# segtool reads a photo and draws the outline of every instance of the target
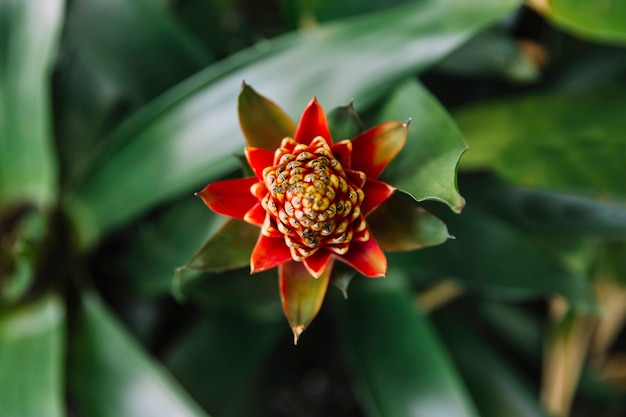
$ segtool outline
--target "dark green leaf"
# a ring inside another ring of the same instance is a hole
[[[351,287],[349,298],[338,302],[341,331],[356,380],[356,385],[368,416],[375,417],[451,417],[478,416],[453,365],[428,320],[416,309],[408,291],[402,286],[403,275],[392,270],[385,279],[363,281]]]
[[[591,236],[626,239],[626,206],[588,199],[561,193],[523,188],[514,186],[487,175],[476,175],[462,180],[461,185],[468,198],[475,204],[480,204],[485,210],[518,226],[527,230],[551,236],[570,237],[584,237]]]
[[[498,76],[518,82],[527,82],[536,80],[540,76],[539,69],[523,52],[521,44],[510,35],[497,27],[480,33],[439,62],[434,69],[448,74],[460,76],[482,77]]]
[[[110,138],[115,154],[97,171],[93,172],[70,203],[73,218],[78,223],[81,241],[92,243],[104,232],[127,221],[155,204],[218,176],[235,166],[235,158],[224,158],[244,146],[236,119],[236,99],[241,80],[245,80],[273,99],[291,115],[299,115],[314,94],[324,103],[342,103],[354,97],[356,105],[366,107],[372,104],[400,79],[428,67],[479,30],[511,11],[518,3],[512,0],[494,0],[472,3],[460,0],[442,0],[435,2],[416,2],[404,7],[279,38],[261,47],[253,48],[208,68],[196,77],[172,90],[136,115]],[[455,206],[459,203],[459,196],[449,191],[449,197]],[[122,142],[127,146],[117,149]]]
[[[244,391],[248,389],[262,367],[279,336],[289,331],[281,316],[278,322],[263,322],[231,312],[221,311],[217,314],[208,316],[197,323],[176,343],[166,356],[165,362],[179,380],[200,403],[217,415],[224,415],[229,408],[236,407]]]
[[[626,129],[626,120],[623,116],[626,106],[626,89],[622,86],[583,91],[540,94],[476,105],[455,113],[455,117],[470,146],[470,151],[461,159],[460,168],[468,170],[493,169],[511,182],[530,187],[575,192],[586,195],[607,196],[626,198],[626,189],[624,182],[626,171],[624,144],[624,133]]]
[[[56,297],[49,296],[34,304],[2,314],[0,320],[0,415],[8,416],[59,417],[64,416],[64,400],[63,363],[65,356],[63,351],[65,327],[65,315],[62,305]]]
[[[109,75],[123,91],[135,99],[142,100],[153,98],[177,82],[206,66],[210,61],[208,54],[197,42],[186,33],[162,10],[149,0],[79,0],[72,2],[68,16],[68,40],[77,47],[79,54],[93,66]]]
[[[144,416],[163,417],[179,416],[184,417],[208,416],[176,382],[164,367],[151,358],[108,312],[101,303],[89,295],[84,299],[82,314],[77,325],[69,371],[69,386],[74,399],[84,414],[94,417]]]
[[[547,417],[547,413],[540,407],[538,398],[525,380],[516,373],[515,369],[500,356],[496,350],[485,342],[482,335],[474,333],[468,323],[455,315],[445,314],[443,318],[436,319],[437,327],[441,332],[447,346],[457,363],[469,390],[479,410],[482,417]]]
[[[214,235],[210,237],[182,268],[185,269],[193,269],[203,271],[219,271],[240,268],[250,264],[251,253],[255,246],[260,233],[259,227],[237,219],[229,219]]]
[[[386,201],[368,216],[368,223],[375,238],[384,251],[408,251],[441,244],[450,238],[445,224],[440,220],[422,208],[400,198],[392,197]]]
[[[439,275],[451,276],[472,287],[495,290],[513,296],[527,297],[560,294],[565,296],[577,310],[595,311],[597,307],[588,281],[586,276],[570,270],[561,262],[555,259],[540,247],[532,243],[528,237],[510,225],[483,212],[475,206],[468,206],[460,217],[443,212],[439,213],[451,232],[457,238],[449,241],[444,245],[426,249],[405,255],[395,254],[397,261],[405,260],[407,269],[425,269]]]
[[[412,80],[401,85],[387,103],[379,117],[380,120],[413,118],[409,126],[407,142],[404,148],[388,167],[383,176],[391,184],[407,192],[418,201],[427,200],[436,200],[446,203],[456,212],[460,212],[465,202],[458,192],[456,185],[456,166],[461,155],[467,147],[462,135],[446,111],[429,92],[416,81]]]
[[[223,219],[212,212],[197,198],[190,196],[167,210],[153,222],[146,223],[141,225],[137,238],[131,242],[130,247],[125,253],[123,262],[129,277],[131,287],[141,293],[154,295],[170,292],[172,287],[172,277],[175,269],[189,260],[190,255],[194,253],[213,232],[223,223]]]
[[[34,0],[10,1],[2,0],[0,4],[0,85],[0,210],[14,202],[24,200],[45,206],[51,204],[55,198],[57,182],[57,169],[51,135],[48,81],[63,17],[63,0],[53,0],[42,2]]]

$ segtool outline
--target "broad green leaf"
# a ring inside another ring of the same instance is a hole
[[[100,302],[91,296],[87,296],[82,303],[82,315],[78,320],[69,363],[69,385],[71,394],[77,405],[84,414],[94,417],[144,416],[163,417],[179,416],[184,417],[208,416],[178,384],[163,366],[150,357],[136,341],[122,327]]]
[[[265,365],[271,350],[280,336],[287,332],[283,316],[272,322],[262,321],[233,312],[220,310],[219,314],[207,315],[187,331],[172,346],[165,356],[165,362],[185,388],[205,407],[217,415],[227,415],[230,408],[236,408],[237,404],[250,388],[254,380]]]
[[[405,4],[410,2],[410,0],[344,0],[340,2],[331,0],[280,0],[283,10],[294,26],[305,27],[313,25],[318,21],[322,22],[342,18],[364,14],[364,13],[381,12],[386,8]]]
[[[461,184],[467,196],[474,204],[478,204],[495,216],[502,218],[526,230],[535,232],[550,236],[557,236],[565,238],[582,237],[597,237],[626,239],[626,205],[622,205],[589,199],[562,193],[537,190],[514,186],[498,179],[491,175],[475,175],[462,179]]]
[[[431,94],[416,81],[412,80],[400,85],[386,104],[379,116],[380,120],[412,118],[405,147],[389,166],[383,176],[384,180],[407,192],[418,201],[433,200],[444,202],[456,212],[460,212],[466,202],[458,192],[456,184],[456,166],[461,155],[467,147],[462,135],[449,115]]]
[[[626,45],[626,3],[619,1],[553,0],[530,0],[529,4],[559,27],[581,37],[602,42]]]
[[[548,417],[547,412],[540,407],[538,398],[529,385],[515,369],[491,346],[484,341],[484,336],[472,331],[469,323],[456,315],[448,313],[435,320],[449,351],[453,355],[470,393],[482,417]]]
[[[340,328],[354,375],[357,388],[367,415],[373,417],[451,417],[479,416],[469,398],[458,374],[427,318],[417,311],[408,291],[402,286],[403,274],[392,270],[385,279],[361,281],[358,286],[353,285],[348,300],[341,300],[337,303]]]
[[[50,110],[49,78],[62,22],[64,2],[60,0],[52,0],[44,2],[33,0],[12,1],[2,0],[0,4],[0,85],[0,210],[17,201],[26,201],[42,206],[50,205],[55,197],[57,182],[57,169],[51,133]]]
[[[409,270],[425,270],[440,276],[456,277],[462,284],[475,288],[496,291],[509,296],[532,297],[560,294],[566,297],[577,310],[592,312],[597,309],[589,283],[586,276],[572,271],[530,240],[527,236],[507,223],[486,213],[476,206],[468,206],[461,217],[443,211],[438,213],[456,239],[448,241],[445,245],[425,249],[408,254],[394,254],[390,262],[404,262],[404,266]]]
[[[151,0],[78,0],[71,3],[68,15],[68,41],[75,46],[82,58],[95,68],[104,72],[117,83],[119,87],[133,99],[141,101],[155,97],[166,89],[210,63],[210,57],[200,44],[176,24],[174,20],[170,17]]]
[[[236,102],[239,87],[243,79],[274,100],[292,116],[299,116],[308,101],[315,95],[324,103],[344,103],[354,96],[357,106],[369,107],[398,81],[410,74],[424,70],[479,30],[499,19],[518,5],[517,1],[494,0],[472,3],[460,0],[441,0],[415,3],[383,13],[324,26],[300,33],[288,35],[247,50],[209,68],[170,91],[137,114],[109,138],[114,154],[97,170],[90,175],[69,204],[83,243],[92,243],[103,233],[126,222],[154,205],[202,183],[222,175],[235,166],[236,159],[224,157],[241,149],[243,142],[236,118]],[[449,191],[453,204],[459,203],[459,197]]]
[[[64,417],[64,388],[63,373],[65,326],[65,315],[60,300],[53,296],[48,296],[33,304],[9,311],[5,311],[0,317],[0,414],[4,416],[43,417]]]
[[[481,32],[442,60],[435,66],[434,70],[455,76],[484,77],[493,77],[497,76],[519,82],[528,82],[536,80],[540,75],[538,66],[530,60],[528,56],[524,54],[521,43],[500,28],[493,28]]]
[[[460,168],[466,170],[481,170],[492,169],[513,183],[529,187],[574,192],[585,195],[620,198],[626,198],[626,188],[624,182],[626,171],[624,144],[624,133],[626,129],[626,120],[623,116],[626,106],[626,89],[622,86],[585,91],[542,93],[470,106],[455,113],[455,118],[470,145],[470,151],[461,159]]]

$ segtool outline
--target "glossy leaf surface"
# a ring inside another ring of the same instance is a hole
[[[473,332],[471,326],[458,317],[450,314],[443,314],[441,318],[436,321],[448,348],[453,355],[480,413],[484,417],[498,417],[506,415],[512,417],[548,417],[547,412],[540,407],[538,398],[532,391],[528,382],[522,379],[515,368],[498,354],[496,350],[484,341],[484,335]]]
[[[496,0],[474,3],[457,0],[418,2],[383,13],[321,27],[295,35],[290,35],[270,41],[269,48],[253,48],[208,68],[145,108],[111,137],[112,148],[117,150],[104,166],[90,175],[71,204],[74,219],[80,226],[83,242],[93,242],[100,234],[133,218],[155,204],[223,174],[235,165],[235,159],[223,157],[240,149],[244,145],[236,120],[236,98],[243,79],[276,101],[292,116],[298,116],[309,99],[315,95],[324,103],[344,103],[354,96],[357,107],[366,107],[382,96],[398,79],[426,68],[477,31],[511,11],[518,3],[512,0]],[[359,77],[354,77],[354,65],[358,62],[368,62],[359,66]],[[128,143],[122,148],[116,148],[122,143]]]
[[[57,183],[57,164],[52,141],[50,117],[50,92],[48,84],[62,23],[64,2],[60,0],[51,0],[43,3],[32,0],[0,2],[0,107],[0,210],[17,201],[25,201],[43,206],[51,204],[55,198]]]
[[[136,100],[142,101],[153,98],[164,90],[204,67],[211,62],[209,54],[169,16],[152,1],[146,0],[80,0],[72,2],[68,16],[68,34],[70,42],[76,46],[79,54],[92,66],[106,73],[124,92]],[[110,30],[111,25],[116,27],[115,31]]]
[[[207,415],[178,384],[164,367],[151,358],[137,342],[130,336],[104,307],[101,303],[92,297],[87,297],[83,304],[83,315],[80,319],[74,341],[72,359],[69,370],[69,380],[70,390],[77,404],[84,413],[94,417],[144,416],[167,417],[175,416],[188,417],[206,417]]]
[[[529,95],[524,97],[475,105],[459,111],[454,116],[472,149],[461,159],[460,168],[466,170],[492,169],[513,183],[534,188],[549,189],[588,195],[602,195],[617,198],[626,198],[626,190],[623,180],[626,176],[626,166],[624,162],[624,140],[623,133],[626,129],[626,119],[622,116],[626,103],[626,89],[620,86],[613,88],[604,88],[591,91],[579,91]]]
[[[60,300],[51,295],[31,305],[3,313],[0,319],[0,414],[8,416],[65,417],[63,372],[65,327],[65,315]]]
[[[383,175],[383,179],[410,194],[418,201],[433,200],[444,202],[456,212],[460,212],[465,203],[456,187],[456,166],[461,155],[467,147],[462,135],[449,115],[431,94],[416,81],[408,81],[400,86],[387,103],[379,116],[379,120],[386,120],[390,117],[405,119],[412,118],[408,128],[408,135],[406,144],[400,153],[392,162]]]
[[[388,277],[380,280],[368,280],[351,286],[348,300],[339,300],[336,306],[339,311],[339,323],[359,393],[368,415],[379,417],[466,417],[478,415],[446,351],[428,320],[415,307],[410,295],[402,285],[403,274],[391,270]]]

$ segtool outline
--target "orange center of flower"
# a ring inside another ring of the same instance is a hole
[[[263,234],[270,235],[274,228],[281,232],[294,260],[301,261],[322,248],[326,248],[338,254],[344,254],[348,251],[351,240],[367,241],[370,236],[366,228],[366,222],[360,208],[364,198],[363,192],[346,173],[340,162],[334,156],[326,141],[321,137],[317,137],[308,145],[300,144],[289,138],[284,139],[274,158],[274,165],[263,169],[263,179],[268,192],[261,201],[263,208],[270,214],[269,219],[263,227]],[[364,184],[365,174],[358,171],[351,171],[352,176],[358,176]]]

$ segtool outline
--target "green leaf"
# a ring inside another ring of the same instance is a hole
[[[626,41],[626,3],[619,1],[597,1],[575,0],[533,0],[528,2],[550,20],[559,27],[583,38],[604,42],[625,45]]]
[[[164,367],[148,356],[141,346],[125,331],[100,302],[88,295],[84,300],[82,314],[77,324],[71,360],[69,366],[69,386],[74,400],[84,414],[95,417],[144,416],[163,417],[167,416],[196,417],[207,415],[176,382]]]
[[[395,254],[395,260],[403,263],[408,270],[422,269],[438,275],[455,277],[468,286],[520,297],[533,297],[560,294],[566,297],[577,310],[589,312],[596,312],[597,308],[587,277],[569,269],[561,262],[555,259],[538,245],[534,245],[527,236],[505,222],[491,216],[472,205],[467,207],[460,217],[445,212],[439,213],[451,232],[456,238],[439,247],[427,248],[407,255]]]
[[[64,2],[60,0],[51,0],[43,3],[35,0],[10,1],[1,0],[0,5],[0,87],[0,210],[12,203],[23,200],[45,206],[52,204],[55,197],[57,182],[57,169],[51,133],[48,82],[62,22]]]
[[[626,131],[626,119],[622,116],[626,108],[626,89],[622,86],[583,91],[545,93],[475,105],[456,112],[454,116],[470,146],[470,151],[461,159],[460,168],[466,170],[481,170],[492,169],[513,183],[534,188],[549,189],[622,199],[626,197],[624,182],[626,171],[623,131]]]
[[[406,82],[396,89],[379,116],[380,120],[412,118],[405,147],[387,168],[383,176],[384,180],[405,191],[418,201],[433,200],[444,202],[456,212],[460,212],[466,202],[458,192],[456,184],[456,166],[461,155],[467,147],[462,135],[449,115],[431,94],[415,80]]]
[[[427,319],[416,309],[408,291],[402,285],[403,277],[401,273],[391,270],[386,279],[368,280],[352,286],[349,299],[338,301],[340,328],[355,377],[355,381],[367,415],[374,417],[450,417],[478,416],[447,353]]]
[[[259,94],[251,87],[244,83],[242,90],[238,97],[238,111],[240,124],[248,145],[249,146],[260,148],[273,151],[279,147],[283,138],[288,137],[293,137],[296,130],[296,125],[284,111],[274,102]]]
[[[65,356],[63,349],[65,333],[65,314],[59,299],[53,296],[48,296],[33,304],[3,313],[0,317],[0,393],[1,415],[6,416],[64,417],[64,400],[63,363]]]
[[[446,225],[440,220],[422,208],[394,196],[386,201],[368,216],[368,223],[375,238],[384,251],[403,251],[414,250],[443,243],[450,237]]]
[[[201,404],[217,415],[227,415],[229,409],[236,407],[242,396],[250,387],[258,374],[263,368],[276,341],[287,330],[282,316],[279,321],[265,322],[233,312],[227,312],[220,310],[219,314],[207,315],[186,332],[173,346],[165,356],[165,362],[177,378]]]
[[[337,107],[327,114],[327,121],[332,138],[335,143],[345,139],[352,139],[365,130],[363,122],[354,110],[353,104],[352,100],[348,105]]]
[[[80,0],[72,2],[68,16],[68,41],[75,45],[80,56],[94,67],[104,72],[117,83],[122,90],[136,100],[140,101],[152,98],[161,93],[166,89],[210,63],[210,57],[203,47],[185,32],[162,10],[151,0]],[[109,30],[113,25],[116,30]]]
[[[260,233],[259,227],[237,219],[229,219],[214,235],[210,237],[182,268],[185,269],[193,269],[203,271],[220,271],[239,268],[250,264],[251,255]]]
[[[539,400],[529,385],[513,367],[492,347],[484,341],[484,336],[471,330],[469,323],[456,315],[448,314],[436,318],[436,323],[449,350],[458,365],[472,397],[482,417],[499,417],[503,416],[516,417],[548,417],[547,412],[540,407]]]
[[[92,243],[103,233],[126,222],[155,204],[223,174],[235,166],[235,158],[224,158],[243,146],[236,118],[236,99],[241,80],[245,79],[274,99],[291,115],[299,115],[314,94],[323,102],[334,103],[346,102],[354,96],[356,105],[366,107],[372,104],[399,80],[410,74],[424,70],[479,30],[510,12],[519,2],[495,0],[472,3],[460,0],[442,0],[435,2],[416,2],[404,7],[353,20],[337,23],[282,37],[236,55],[209,68],[170,91],[137,114],[109,138],[114,154],[96,171],[89,176],[74,198],[68,202],[83,243]],[[454,205],[460,203],[453,193],[449,192]],[[354,64],[364,62],[369,65],[358,65],[358,77]],[[335,57],[340,57],[344,65],[338,65]]]
[[[500,180],[491,175],[476,175],[462,179],[461,186],[469,199],[494,215],[510,222],[518,227],[545,235],[565,238],[588,237],[597,237],[626,239],[626,206],[561,193],[517,187]]]

